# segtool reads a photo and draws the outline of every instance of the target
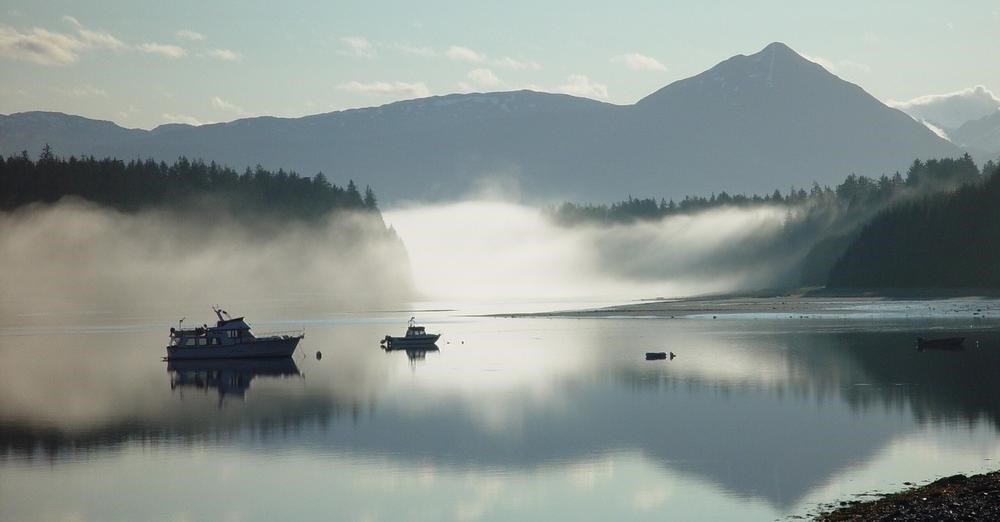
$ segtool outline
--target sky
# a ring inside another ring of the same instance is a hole
[[[697,74],[733,55],[755,53],[772,41],[781,41],[887,103],[984,86],[989,93],[1000,93],[1000,37],[1000,0],[938,1],[719,2],[706,0],[613,2],[556,1],[450,2],[371,1],[367,2],[220,0],[215,1],[63,0],[0,0],[0,114],[45,109],[113,121],[125,127],[150,128],[169,122],[200,124],[260,115],[293,117],[455,92],[484,92],[521,89],[568,93],[618,104],[630,104],[671,82]]]

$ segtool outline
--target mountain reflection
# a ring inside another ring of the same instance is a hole
[[[172,390],[196,389],[203,390],[215,389],[218,393],[220,401],[226,396],[244,397],[252,382],[257,376],[276,377],[302,376],[294,360],[290,357],[284,358],[258,359],[179,360],[167,362],[167,370],[171,375],[170,386]]]
[[[170,390],[216,390],[219,396],[243,396],[252,385],[267,383],[268,392],[241,403],[238,413],[198,406],[172,392],[166,403],[150,401],[147,418],[115,420],[82,432],[9,414],[9,400],[0,403],[0,453],[30,454],[40,446],[56,461],[62,452],[94,451],[132,441],[226,440],[235,446],[256,449],[293,448],[322,453],[390,456],[402,462],[427,462],[462,469],[505,468],[523,470],[556,463],[570,463],[617,451],[635,450],[662,467],[704,479],[733,494],[766,500],[770,505],[787,509],[849,467],[872,460],[894,440],[925,424],[960,424],[971,430],[1000,428],[1000,384],[991,376],[1000,365],[1000,333],[986,329],[971,334],[982,346],[961,351],[915,351],[910,331],[716,331],[704,325],[629,322],[625,331],[637,330],[679,354],[675,361],[642,361],[643,348],[632,349],[604,323],[573,320],[574,329],[586,336],[539,344],[557,353],[575,353],[579,367],[553,378],[562,363],[558,357],[531,360],[496,352],[475,352],[472,343],[427,360],[410,381],[388,385],[394,358],[383,357],[359,340],[358,349],[326,350],[322,362],[304,361],[316,379],[258,379],[302,375],[295,362],[170,363]],[[498,391],[457,380],[461,374],[496,375],[480,361],[491,356],[532,372],[538,364],[547,364],[542,378],[553,384],[550,394],[540,397],[525,386]],[[425,353],[406,353],[411,362],[424,359]],[[357,377],[348,390],[342,382]]]

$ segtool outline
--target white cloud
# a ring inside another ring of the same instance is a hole
[[[562,93],[577,96],[598,99],[608,99],[608,90],[606,85],[592,81],[587,76],[579,74],[574,74],[567,77],[566,83],[559,85],[554,88],[554,92]]]
[[[182,123],[197,126],[207,124],[212,122],[203,121],[193,116],[181,114],[164,113],[160,116],[169,123]]]
[[[523,61],[508,57],[504,57],[493,62],[497,66],[515,70],[521,70],[525,69],[536,70],[541,69],[541,65],[534,61]]]
[[[822,57],[810,55],[805,54],[800,52],[800,55],[807,60],[820,65],[825,69],[830,72],[836,72],[836,65],[831,61]]]
[[[180,30],[175,33],[178,38],[190,41],[202,41],[206,40],[206,36],[202,34],[195,31],[189,30]]]
[[[872,68],[866,64],[849,59],[833,60],[818,56],[804,54],[800,53],[803,58],[818,64],[831,73],[845,73],[850,71],[870,73]]]
[[[445,53],[449,59],[474,63],[479,63],[486,60],[486,56],[471,49],[460,46],[450,46]]]
[[[79,59],[81,52],[97,48],[122,49],[127,46],[121,41],[108,33],[85,29],[77,19],[67,15],[62,18],[76,28],[76,35],[51,31],[37,27],[22,31],[7,25],[0,25],[0,56],[18,60],[27,61],[42,65],[66,65],[76,63]]]
[[[338,52],[342,54],[367,58],[373,58],[376,54],[375,46],[366,38],[359,36],[345,36],[339,38],[339,41],[347,48]]]
[[[481,86],[490,87],[494,87],[499,85],[502,83],[498,77],[489,69],[485,68],[478,68],[469,72],[466,77]]]
[[[655,58],[637,53],[628,53],[612,57],[612,61],[618,63],[623,63],[628,69],[638,71],[664,71],[668,68]]]
[[[207,56],[218,59],[226,61],[242,61],[242,55],[228,49],[212,49],[207,52]]]
[[[188,52],[183,48],[175,45],[154,43],[144,43],[136,47],[141,51],[150,54],[156,54],[170,58],[179,58],[185,56]]]
[[[903,111],[918,121],[931,122],[935,127],[956,128],[968,121],[978,119],[991,114],[1000,108],[1000,99],[991,91],[982,85],[972,87],[948,93],[919,96],[906,101],[900,101],[888,100],[887,105]]]
[[[397,81],[393,82],[377,81],[368,83],[364,83],[356,81],[350,81],[337,86],[338,89],[350,92],[365,94],[384,95],[401,96],[415,98],[426,97],[430,95],[430,91],[423,82],[418,82],[410,83]]]
[[[242,116],[248,115],[249,113],[239,106],[225,100],[220,97],[216,96],[211,99],[211,105],[215,108],[227,112]]]
[[[81,28],[78,32],[78,37],[88,48],[98,48],[123,49],[127,47],[123,42],[110,34],[105,32],[99,32]]]
[[[23,33],[9,26],[0,26],[0,55],[10,58],[37,63],[43,65],[64,65],[74,63],[79,59],[79,52],[85,48],[82,42],[71,36],[60,33],[55,33],[36,27],[27,32]]]

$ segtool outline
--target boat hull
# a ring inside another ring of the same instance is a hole
[[[398,337],[386,336],[385,343],[387,347],[399,349],[401,348],[420,347],[428,347],[435,346],[436,341],[440,338],[440,334],[427,334],[429,335],[414,336]]]
[[[264,339],[259,339],[249,342],[227,345],[191,346],[167,346],[167,358],[169,360],[216,359],[270,358],[287,357],[292,355],[300,340],[301,336]]]

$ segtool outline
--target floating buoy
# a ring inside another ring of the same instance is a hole
[[[317,360],[321,360],[322,359],[322,355],[321,351],[317,351],[315,356]]]

